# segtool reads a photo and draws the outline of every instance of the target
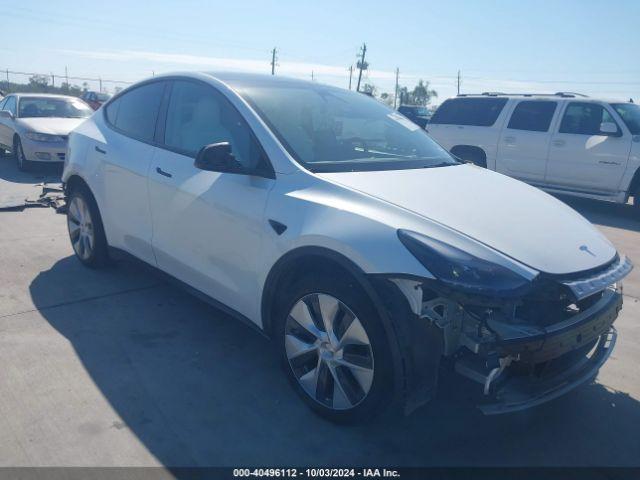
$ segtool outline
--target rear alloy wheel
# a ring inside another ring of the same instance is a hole
[[[370,391],[374,376],[374,359],[370,340],[360,321],[346,305],[331,295],[320,293],[312,293],[305,296],[296,302],[287,317],[285,331],[285,348],[288,361],[294,376],[304,391],[315,401],[331,410],[346,410],[354,408],[366,398]]]
[[[89,211],[88,206],[82,197],[77,195],[72,197],[71,201],[68,207],[67,220],[69,233],[72,246],[76,254],[81,260],[86,261],[92,256],[95,243],[95,236],[93,224]]]
[[[107,259],[107,245],[99,213],[93,197],[83,188],[79,188],[72,191],[68,199],[67,212],[67,222],[69,235],[73,250],[80,261],[87,266],[94,268],[104,265]]]

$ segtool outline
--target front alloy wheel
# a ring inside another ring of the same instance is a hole
[[[364,401],[371,389],[374,377],[374,358],[370,340],[364,327],[355,314],[340,300],[328,294],[322,293],[310,293],[299,299],[292,307],[287,317],[285,327],[285,351],[293,375],[306,394],[324,407],[337,411],[352,409]]]

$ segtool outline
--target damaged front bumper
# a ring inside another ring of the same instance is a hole
[[[506,413],[527,409],[541,404],[561,396],[579,386],[594,380],[600,368],[606,361],[612,353],[617,337],[616,329],[612,327],[599,337],[594,348],[588,353],[581,352],[577,359],[573,358],[560,359],[556,362],[560,364],[554,371],[545,372],[537,376],[514,376],[503,382],[493,396],[496,401],[479,405],[480,410],[487,415]]]
[[[484,355],[463,355],[454,363],[457,372],[482,384],[485,399],[479,406],[482,412],[489,415],[523,410],[554,399],[595,378],[601,366],[606,362],[614,347],[617,335],[612,325],[622,307],[622,293],[620,288],[609,287],[602,294],[601,298],[591,306],[567,320],[547,327],[543,333],[496,341],[491,352]]]
[[[570,278],[547,277],[524,297],[507,301],[496,299],[462,297],[441,290],[433,280],[387,278],[403,296],[418,322],[406,337],[412,346],[406,363],[412,366],[406,390],[407,412],[426,402],[433,394],[437,377],[434,371],[435,355],[439,355],[443,365],[452,365],[454,371],[480,384],[481,401],[478,407],[487,415],[511,412],[526,409],[554,399],[595,378],[600,368],[609,357],[615,344],[616,334],[613,324],[622,307],[623,297],[619,281],[633,268],[627,258],[616,258],[608,266],[582,277]],[[419,352],[429,360],[423,364],[427,369],[412,380],[420,370]],[[420,322],[427,329],[422,333],[416,328]],[[434,332],[438,337],[438,341],[433,340]]]

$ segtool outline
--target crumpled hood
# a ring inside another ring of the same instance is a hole
[[[378,198],[463,233],[534,269],[551,274],[573,273],[598,267],[611,260],[616,254],[615,248],[590,222],[562,202],[538,189],[516,180],[491,171],[470,165],[390,171],[319,173],[320,177]],[[427,228],[422,233],[428,234]]]
[[[57,135],[69,135],[69,133],[84,121],[87,119],[83,118],[66,118],[44,117],[38,118],[22,118],[18,119],[19,122],[26,130],[41,133]]]

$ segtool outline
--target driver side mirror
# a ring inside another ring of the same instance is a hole
[[[0,118],[4,118],[13,120],[14,116],[13,116],[12,112],[11,112],[7,110],[1,110],[0,113]]]
[[[241,174],[245,173],[245,169],[236,159],[232,152],[231,146],[229,142],[220,142],[202,147],[198,153],[194,163],[195,167],[202,170],[225,173],[232,173]]]
[[[604,122],[600,124],[600,132],[602,135],[613,136],[618,137],[616,136],[621,136],[622,134],[618,129],[618,128],[616,124],[612,122]]]

